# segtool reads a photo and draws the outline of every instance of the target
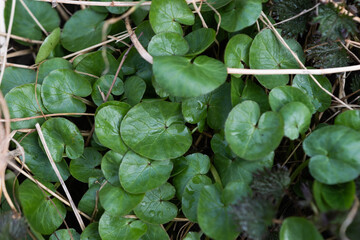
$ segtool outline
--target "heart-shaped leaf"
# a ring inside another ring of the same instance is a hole
[[[216,33],[214,29],[210,28],[201,28],[191,32],[187,35],[185,36],[185,40],[187,41],[189,48],[186,55],[189,56],[193,56],[198,55],[205,51],[206,49],[210,47],[215,40],[216,36]]]
[[[59,43],[60,39],[60,28],[55,28],[50,35],[46,37],[40,48],[36,57],[35,62],[37,64],[45,60],[51,53],[55,48],[58,43]]]
[[[357,131],[360,131],[360,111],[358,110],[349,110],[351,111],[347,111],[343,112],[336,117],[335,120],[335,124],[337,125],[341,125],[349,127]]]
[[[281,227],[280,232],[280,240],[300,240],[304,239],[313,240],[323,240],[323,238],[314,225],[308,220],[304,218],[298,217],[288,217],[290,218],[286,218]]]
[[[149,190],[153,189],[162,185],[169,179],[171,172],[173,168],[173,164],[170,160],[160,161],[153,161],[146,158],[142,157],[131,151],[127,152],[122,161],[120,166],[119,173],[120,182],[124,189],[128,192],[135,194],[144,193]]]
[[[306,154],[311,157],[310,159],[309,166],[310,172],[313,177],[320,182],[326,184],[336,184],[350,181],[356,178],[360,173],[360,153],[358,150],[360,146],[360,136],[357,131],[354,130],[345,126],[336,125],[334,126],[326,126],[318,129],[305,139],[303,146]]]
[[[34,70],[12,67],[6,67],[4,73],[2,83],[0,87],[2,94],[5,95],[12,89],[18,86],[29,83],[35,83],[36,78],[36,74]]]
[[[146,89],[146,84],[142,78],[135,76],[133,76],[125,80],[124,87],[124,101],[128,103],[129,105],[133,106],[139,103],[143,97],[144,94]]]
[[[144,198],[140,204],[134,209],[135,215],[142,220],[154,224],[163,224],[168,222],[177,216],[178,209],[175,204],[169,202],[175,195],[175,188],[169,183],[165,183],[165,184],[155,189],[149,191],[145,194]]]
[[[54,70],[61,69],[68,69],[72,70],[73,69],[72,64],[68,61],[62,58],[52,58],[50,59],[45,61],[39,66],[38,77],[38,83],[40,83],[41,84],[47,75]]]
[[[41,95],[44,105],[49,112],[56,113],[82,113],[86,111],[86,106],[81,97],[85,97],[91,94],[92,89],[90,84],[87,79],[84,78],[80,75],[71,70],[67,69],[59,69],[53,71],[44,79],[43,84],[41,90]]]
[[[66,156],[71,159],[75,159],[80,157],[83,153],[84,149],[84,140],[79,130],[75,124],[68,120],[64,118],[53,118],[44,122],[41,128],[46,142],[50,152],[55,162],[61,162],[64,151],[65,149]]]
[[[101,169],[105,178],[113,185],[116,186],[120,186],[119,175],[119,170],[121,162],[123,158],[126,153],[126,151],[122,152],[123,153],[118,153],[112,150],[109,150],[103,157],[101,163]]]
[[[247,160],[257,160],[263,158],[272,152],[279,145],[284,133],[283,129],[284,125],[281,115],[275,112],[266,112],[260,116],[260,109],[258,103],[251,101],[244,101],[233,108],[229,114],[225,124],[225,137],[233,152],[240,157]]]
[[[49,239],[50,240],[66,240],[70,239],[75,240],[80,240],[80,234],[76,232],[76,230],[72,228],[68,229],[62,229],[58,230],[52,234],[51,235]]]
[[[159,160],[164,160],[178,157],[184,154],[190,147],[192,142],[192,138],[188,129],[185,125],[181,113],[180,104],[161,101],[151,101],[149,102],[143,102],[130,109],[124,118],[121,124],[120,131],[122,137],[126,145],[130,147],[135,152],[150,159]]]
[[[169,93],[171,95],[179,97],[194,97],[206,94],[214,90],[224,83],[227,76],[227,71],[225,65],[221,62],[215,59],[205,56],[198,56],[193,62],[188,58],[176,56],[162,56],[158,57],[154,57],[153,69],[154,75],[159,86]]]
[[[104,101],[103,97],[106,97],[108,93],[114,79],[114,75],[105,75],[96,80],[97,81],[93,84],[91,96],[93,101],[97,106],[101,105]],[[114,85],[108,99],[110,101],[114,99],[112,95],[118,96],[124,93],[124,89],[123,82],[119,77],[117,77]]]
[[[166,0],[153,0],[151,6],[149,14],[150,23],[155,33],[168,32],[176,32],[182,35],[183,32],[180,24],[189,25],[193,25],[195,20],[194,15],[184,0],[173,0],[170,2]]]
[[[179,56],[184,55],[188,52],[189,48],[188,42],[183,38],[181,34],[174,32],[163,32],[154,36],[149,43],[148,48],[149,53],[153,56],[168,56],[177,55]]]

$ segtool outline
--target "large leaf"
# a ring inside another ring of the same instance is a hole
[[[187,35],[185,36],[185,40],[188,42],[189,46],[189,50],[186,55],[189,56],[194,56],[200,54],[213,44],[212,43],[216,40],[216,33],[214,29],[210,28],[201,28],[191,32]]]
[[[180,55],[178,56],[184,55],[188,52],[189,48],[187,41],[183,38],[181,34],[174,32],[163,32],[154,36],[149,43],[148,48],[149,53],[153,56],[165,56]]]
[[[149,14],[150,23],[155,33],[166,32],[176,32],[182,35],[183,32],[180,24],[193,25],[195,19],[194,15],[184,0],[174,0],[170,1],[164,0],[153,0],[151,6]]]
[[[87,79],[84,78],[80,75],[69,69],[61,69],[52,71],[44,80],[41,90],[41,95],[44,105],[49,112],[56,113],[82,113],[86,111],[86,104],[78,97],[85,97],[91,94],[92,89],[90,84]]]
[[[178,157],[184,154],[190,147],[192,142],[192,138],[188,129],[185,125],[181,114],[180,105],[181,104],[162,101],[152,101],[148,102],[143,102],[130,109],[124,118],[121,124],[120,131],[122,137],[126,145],[130,147],[133,151],[143,156],[156,160],[164,160]]]
[[[34,70],[21,68],[11,67],[6,67],[4,73],[2,83],[0,87],[2,94],[5,95],[12,89],[18,86],[29,83],[35,83],[36,77],[36,73]]]
[[[103,96],[107,96],[111,86],[114,79],[114,75],[105,75],[97,79],[93,85],[91,96],[94,103],[99,106],[100,105],[104,102]],[[116,77],[115,83],[109,96],[108,100],[110,101],[114,99],[113,95],[117,96],[122,94],[124,93],[124,89],[123,82],[119,77]]]
[[[354,130],[345,126],[340,126],[336,125],[334,126],[327,126],[320,128],[312,133],[312,134],[304,140],[303,147],[306,154],[311,157],[310,160],[309,167],[311,175],[317,180],[322,183],[329,184],[336,184],[350,181],[356,178],[360,173],[360,153],[358,150],[360,147],[360,136],[357,131]]]
[[[36,97],[35,94],[35,84],[25,84],[14,88],[5,95],[5,100],[9,107],[10,106],[9,110],[11,118],[23,118],[37,116],[41,116],[41,109],[44,113],[48,113],[47,112],[41,100],[41,85],[36,85]],[[35,124],[38,123],[40,124],[44,122],[44,118],[36,118],[38,119],[33,119],[11,123],[11,128],[14,129],[30,128],[34,128]]]
[[[72,66],[72,64],[68,61],[62,58],[52,58],[48,60],[43,62],[39,67],[38,76],[38,83],[42,83],[45,78],[48,74],[54,70],[61,69],[73,69]]]
[[[75,124],[68,120],[64,118],[53,118],[46,121],[41,127],[46,143],[53,158],[54,162],[60,162],[62,159],[64,151],[65,151],[67,157],[71,159],[75,159],[80,157],[83,153],[84,149],[84,140],[79,130]]]
[[[316,228],[311,222],[304,218],[298,217],[288,217],[290,218],[286,218],[281,227],[280,232],[280,240],[322,240],[323,238]]]
[[[280,69],[295,68],[299,68],[299,65],[291,54],[279,41],[270,29],[265,29],[256,35],[250,48],[250,60],[249,58],[250,67],[254,69]],[[256,77],[263,86],[270,89],[279,86],[288,84],[289,79],[288,75],[257,75]],[[303,63],[305,60],[302,48],[297,41],[293,39],[289,39],[285,41],[289,46],[298,56]]]
[[[61,37],[61,42],[64,47],[68,50],[73,52],[81,50],[101,42],[102,38],[102,29],[104,22],[105,17],[106,19],[107,14],[103,14],[95,12],[90,9],[83,9],[85,10],[76,11],[74,15],[65,23]]]
[[[226,139],[234,153],[238,155],[238,156],[247,160],[257,160],[263,158],[273,151],[279,145],[284,133],[283,127],[284,125],[283,120],[280,114],[273,112],[266,112],[260,116],[260,109],[258,104],[252,101],[246,101],[239,104],[232,109],[225,124],[225,135]]]
[[[225,82],[227,76],[227,72],[224,64],[218,60],[205,56],[199,56],[193,61],[190,59],[184,57],[174,56],[162,56],[160,57],[154,57],[153,70],[156,81],[161,87],[171,95],[179,97],[194,97],[206,94],[214,90]]]
[[[22,208],[24,214],[26,218],[33,228],[40,233],[48,235],[53,233],[63,222],[63,219],[65,219],[66,213],[66,209],[62,203],[59,200],[51,198],[50,195],[43,191],[34,183],[29,180],[25,180],[20,186],[19,191],[19,198]],[[50,184],[45,184],[53,190],[54,190],[53,186]],[[45,222],[44,219],[48,219]]]
[[[103,157],[101,163],[101,169],[106,180],[110,182],[112,185],[116,186],[120,186],[119,175],[119,168],[122,160],[126,152],[118,153],[112,150],[109,150]]]
[[[47,37],[46,38],[40,47],[38,53],[36,57],[35,62],[37,64],[45,60],[51,53],[55,48],[59,42],[60,40],[60,28],[55,28],[49,36]]]
[[[144,193],[149,190],[153,189],[160,186],[166,182],[169,178],[173,167],[173,163],[169,160],[161,161],[153,161],[146,158],[142,157],[131,151],[127,152],[122,161],[120,166],[119,173],[120,182],[124,189],[129,192],[135,194]]]

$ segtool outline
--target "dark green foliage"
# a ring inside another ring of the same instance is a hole
[[[2,215],[0,215],[0,239],[7,240],[20,240],[25,239],[27,231],[27,224],[25,218],[21,217],[18,213],[7,212]]]

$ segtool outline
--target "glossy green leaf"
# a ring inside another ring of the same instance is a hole
[[[100,165],[102,157],[102,156],[98,151],[93,148],[85,148],[83,153],[82,156],[76,159],[71,160],[70,165],[70,172],[73,177],[82,182],[87,183],[89,178],[93,177],[97,178],[102,176],[102,174],[101,170],[96,168],[96,167]]]
[[[303,143],[303,147],[307,155],[311,157],[310,159],[309,166],[310,172],[313,177],[320,182],[326,184],[336,184],[350,181],[356,178],[360,173],[360,153],[358,150],[360,146],[360,136],[356,130],[343,126],[336,125],[332,126],[326,126],[318,129],[308,136]]]
[[[165,184],[157,188],[150,191],[146,192],[145,196],[141,203],[134,209],[135,215],[142,220],[154,224],[163,224],[168,222],[175,218],[177,214],[178,210],[175,204],[169,202],[175,195],[175,189],[170,183],[165,183]]]
[[[106,19],[107,14],[98,13],[90,9],[83,9],[75,12],[71,17],[65,24],[61,36],[61,42],[64,47],[71,52],[75,52],[86,48],[101,42],[102,38],[102,29],[104,22],[105,17]]]
[[[249,50],[253,39],[248,36],[244,34],[238,34],[234,36],[228,41],[228,42],[225,49],[224,57],[224,61],[227,67],[232,68],[244,68],[244,63],[248,65],[249,65]],[[233,76],[237,77],[237,78],[241,76],[241,74],[233,74]]]
[[[124,101],[133,106],[139,103],[143,97],[144,94],[146,89],[146,84],[142,78],[135,76],[133,76],[125,80],[124,87]]]
[[[112,150],[110,150],[103,156],[101,164],[101,169],[105,178],[113,185],[116,186],[120,186],[119,175],[119,170],[121,162],[126,152],[118,153]]]
[[[233,0],[207,0],[207,4],[208,2],[213,8],[218,9],[226,5]],[[213,11],[213,9],[206,4],[203,4],[198,2],[197,5],[199,8],[201,5],[201,10],[202,12],[209,11]],[[193,5],[191,4],[190,3],[190,8],[193,9]]]
[[[194,15],[184,0],[175,0],[171,1],[163,0],[153,0],[151,6],[149,14],[150,23],[155,33],[166,32],[176,32],[182,35],[183,32],[180,24],[189,25],[193,25],[195,19]]]
[[[181,34],[174,32],[163,32],[158,34],[153,37],[152,38],[148,45],[148,49],[149,53],[153,56],[168,56],[177,55],[179,56],[184,55],[188,52],[189,48],[188,42],[183,38]]]
[[[234,204],[239,201],[241,201],[242,198],[248,196],[252,192],[250,187],[248,183],[241,181],[243,180],[236,180],[238,181],[233,181],[228,183],[225,187],[223,191],[223,201],[225,205]]]
[[[162,225],[147,224],[147,232],[138,240],[168,240],[170,239],[166,231],[160,226]]]
[[[173,168],[173,164],[170,160],[160,161],[153,161],[143,157],[131,151],[127,152],[122,161],[120,166],[119,173],[120,182],[123,188],[128,192],[135,194],[144,193],[149,190],[153,189],[162,185],[169,179],[171,172]]]
[[[284,135],[292,140],[293,140],[299,137],[299,134],[304,134],[309,127],[311,122],[311,115],[312,115],[308,107],[304,104],[300,102],[291,102],[286,104],[281,108],[279,112],[283,118],[284,120]]]
[[[36,57],[35,62],[37,64],[45,60],[51,53],[55,48],[58,43],[59,43],[60,39],[60,28],[55,28],[50,35],[46,37],[40,48]]]
[[[232,216],[229,211],[231,211],[230,206],[225,205],[223,201],[222,194],[218,187],[215,185],[207,185],[202,188],[200,195],[197,212],[199,225],[202,231],[208,236],[216,240],[232,240],[236,238],[239,233],[234,223]]]
[[[280,69],[295,68],[299,68],[299,65],[291,54],[279,41],[270,29],[265,29],[256,35],[250,48],[250,53],[249,64],[252,69]],[[275,87],[288,84],[289,79],[289,75],[257,75],[256,77],[263,86],[267,88],[271,89]],[[303,63],[305,60],[303,51],[301,45],[293,39],[289,39],[285,41],[289,46],[298,56]]]
[[[144,194],[133,194],[126,192],[123,188],[114,186],[110,184],[106,184],[99,192],[99,196],[101,204],[105,210],[110,214],[114,216],[122,216],[127,214],[141,202],[144,197]]]
[[[36,73],[34,70],[21,68],[11,67],[6,67],[4,73],[2,81],[0,88],[3,95],[5,95],[12,89],[21,85],[29,83],[35,83],[36,77]]]
[[[98,232],[98,223],[90,223],[81,234],[80,239],[81,240],[101,240],[100,236]]]
[[[95,131],[99,141],[103,145],[117,152],[121,153],[125,152],[127,148],[122,139],[120,135],[120,125],[125,115],[131,107],[127,104],[122,102],[121,107],[112,105],[101,108],[97,113],[95,117]]]
[[[275,112],[266,112],[260,116],[260,109],[258,104],[252,101],[246,101],[239,104],[232,109],[225,124],[225,135],[226,139],[234,153],[238,155],[238,156],[247,160],[257,160],[263,158],[273,151],[280,143],[284,133],[283,129],[284,125],[281,115]]]
[[[46,142],[50,152],[55,162],[61,162],[64,151],[65,151],[67,157],[71,159],[75,159],[80,157],[83,153],[84,149],[84,140],[79,130],[75,124],[68,120],[64,118],[51,118],[42,124],[41,128]]]
[[[40,83],[41,84],[47,75],[54,70],[61,69],[68,69],[72,70],[72,64],[68,61],[62,58],[53,58],[43,62],[39,67],[38,76],[38,83]]]
[[[326,109],[330,107],[331,103],[331,96],[329,95],[320,88],[313,80],[310,76],[306,75],[296,75],[293,80],[292,85],[294,87],[298,88],[304,92],[304,93],[310,97],[311,101],[314,106],[316,111],[321,112],[325,111]],[[316,80],[320,83],[320,85],[330,92],[332,91],[332,87],[330,81],[325,76],[319,75],[318,76],[314,76]]]
[[[280,240],[322,240],[323,238],[319,232],[313,224],[308,220],[304,218],[298,217],[288,217],[290,218],[286,218],[281,227],[280,232]]]
[[[272,110],[278,112],[283,107],[287,104],[291,102],[300,102],[302,103],[309,109],[310,113],[314,113],[315,111],[314,105],[313,105],[309,96],[297,88],[289,86],[281,86],[279,87],[273,88],[269,94],[269,102]]]
[[[236,106],[237,104],[241,102],[241,95],[243,90],[245,86],[244,81],[240,78],[236,78],[232,76],[231,77],[231,98],[232,106]]]
[[[184,117],[185,121],[190,123],[195,124],[201,121],[202,120],[206,119],[207,115],[207,111],[211,95],[212,94],[205,94],[207,95],[203,95],[196,97],[184,99],[182,102],[182,113]]]
[[[253,81],[248,79],[246,82],[241,94],[240,101],[241,102],[248,100],[250,100],[254,101],[259,104],[260,109],[262,113],[270,110],[269,100],[267,95],[263,88],[257,84]]]
[[[112,240],[116,239],[131,240],[138,239],[147,232],[147,225],[139,220],[129,218],[125,218],[118,216],[113,216],[106,212],[102,216],[99,222],[99,232],[102,240]]]
[[[225,82],[227,75],[227,71],[223,63],[215,59],[205,56],[198,56],[193,62],[189,59],[177,56],[163,56],[159,57],[154,57],[153,70],[156,81],[160,86],[171,95],[179,97],[194,97],[206,94],[216,89]]]
[[[143,102],[130,109],[122,121],[120,131],[125,144],[131,148],[135,152],[143,156],[156,160],[164,160],[178,157],[184,154],[190,147],[192,143],[192,138],[188,129],[184,124],[180,108],[180,104],[161,101],[151,101],[149,102]]]
[[[97,216],[101,215],[104,211],[103,207],[99,201],[99,190],[101,186],[102,185],[98,183],[90,186],[89,188],[82,197],[78,205],[78,209],[91,216],[93,215],[95,210],[96,210],[98,215],[94,217],[96,217],[97,220],[98,218]]]
[[[185,40],[187,41],[189,48],[186,55],[189,56],[193,56],[198,55],[205,51],[207,49],[212,45],[216,38],[216,33],[214,29],[210,28],[201,28],[191,32],[187,35],[185,36]]]
[[[52,234],[51,235],[49,239],[50,240],[66,240],[70,239],[75,240],[80,240],[80,234],[76,232],[76,230],[72,228],[68,229],[62,229],[58,230]]]
[[[14,88],[8,92],[5,96],[5,100],[8,105],[12,107],[9,108],[10,118],[23,118],[37,116],[41,116],[41,109],[44,113],[48,113],[47,112],[41,100],[41,85],[36,85],[36,97],[35,94],[35,84],[25,84]],[[33,119],[11,123],[11,128],[14,129],[30,128],[34,128],[36,123],[40,124],[44,122],[44,118],[36,118],[38,119]]]
[[[210,178],[204,175],[196,175],[190,180],[188,182],[184,190],[182,197],[182,210],[185,216],[192,222],[197,222],[197,213],[198,203],[200,195],[201,189],[206,185],[210,185],[212,182]]]
[[[140,42],[144,48],[148,48],[147,47],[151,39],[155,34],[151,26],[149,21],[147,20],[145,21],[144,21],[138,25],[135,31],[136,35],[138,36],[142,33],[141,37],[139,39]]]
[[[105,75],[96,80],[97,81],[93,84],[91,96],[94,103],[99,106],[100,105],[104,102],[103,96],[106,97],[109,91],[111,86],[114,79],[114,75]],[[124,93],[124,89],[123,82],[119,77],[117,77],[114,85],[108,99],[109,101],[114,100],[113,95],[117,96],[122,94]]]
[[[207,120],[207,124],[213,129],[223,129],[227,118],[229,113],[232,109],[230,88],[231,88],[229,83],[225,83],[211,93],[211,97],[208,106]]]
[[[63,218],[64,220],[66,215],[66,210],[63,204],[59,200],[52,198],[50,201],[50,195],[44,192],[34,183],[27,179],[20,185],[19,192],[19,199],[22,207],[23,213],[28,221],[34,229],[40,233],[48,235],[53,233],[63,222]],[[54,191],[52,184],[45,184],[53,189]],[[47,221],[43,221],[44,218]]]
[[[259,17],[261,13],[262,9],[262,4],[260,0],[236,0],[229,4],[225,7],[219,10],[221,17],[221,28],[229,32],[235,32],[243,29],[254,24]],[[219,18],[215,13],[215,18],[219,23]]]
[[[85,97],[91,94],[92,89],[90,83],[84,78],[80,75],[71,70],[67,69],[61,69],[52,71],[44,80],[41,90],[41,95],[44,105],[49,112],[56,113],[82,113],[86,111],[86,106],[84,102],[78,97]]]
[[[125,61],[123,65],[122,70],[125,75],[135,75],[141,78],[148,84],[150,83],[153,76],[152,69],[152,65],[143,59],[137,51],[136,49],[132,48],[129,52]],[[119,57],[121,60],[124,55],[123,55]]]
[[[349,110],[351,111],[347,111],[343,112],[336,117],[335,120],[335,124],[337,125],[341,125],[349,127],[357,131],[360,131],[360,111],[358,110]]]
[[[41,40],[43,34],[40,28],[20,2],[16,6],[14,16],[14,20],[11,33],[15,35],[31,39],[37,40]],[[60,25],[60,19],[58,15],[56,10],[51,7],[51,4],[47,3],[29,0],[23,0],[24,3],[29,9],[33,14],[35,18],[39,21],[46,31],[51,31]],[[6,1],[5,8],[5,21],[7,27],[10,19],[11,12],[12,0],[8,0],[10,1]]]

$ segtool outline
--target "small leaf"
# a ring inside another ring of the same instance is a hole
[[[114,75],[104,75],[95,81],[95,83],[93,84],[91,96],[93,101],[97,106],[101,105],[104,101],[103,97],[104,96],[106,97],[108,93],[114,79]],[[115,83],[109,96],[108,100],[110,101],[114,100],[113,95],[118,96],[124,93],[124,88],[122,80],[118,77],[116,77]],[[101,91],[103,95],[102,97]]]
[[[200,54],[210,47],[215,40],[216,38],[216,33],[214,29],[210,28],[201,28],[191,32],[187,35],[185,36],[185,40],[187,41],[189,46],[189,50],[186,55],[189,56],[195,56]]]
[[[101,163],[101,169],[105,178],[113,185],[116,186],[120,186],[119,175],[119,170],[121,162],[123,158],[126,153],[126,151],[122,152],[123,153],[118,153],[112,150],[109,150],[103,157]]]
[[[143,97],[144,94],[146,90],[146,84],[142,78],[135,76],[133,76],[125,80],[124,87],[124,101],[128,103],[129,105],[133,106],[139,103]]]
[[[95,167],[99,166],[101,162],[102,156],[98,151],[93,148],[85,148],[83,153],[81,157],[76,159],[71,160],[70,165],[70,171],[72,176],[78,180],[82,182],[87,183],[89,178],[92,177],[99,178],[97,177],[102,177],[102,174],[101,170]]]
[[[280,240],[301,240],[305,239],[312,240],[323,240],[323,238],[319,232],[316,228],[311,222],[304,218],[298,217],[288,217],[290,218],[286,218],[281,227],[280,232]]]
[[[55,48],[58,43],[59,43],[60,39],[60,28],[58,27],[53,30],[51,34],[46,37],[44,41],[40,47],[36,57],[35,62],[37,64],[45,60],[51,53]]]
[[[179,56],[184,55],[188,52],[189,48],[187,41],[183,38],[181,34],[174,32],[163,32],[154,36],[149,43],[148,48],[149,53],[153,56],[168,56],[177,55]]]
[[[34,70],[21,68],[11,67],[6,67],[4,73],[1,86],[0,87],[2,94],[5,95],[12,89],[21,85],[29,83],[35,83],[36,77],[36,73]]]

